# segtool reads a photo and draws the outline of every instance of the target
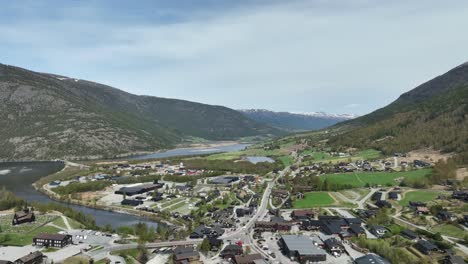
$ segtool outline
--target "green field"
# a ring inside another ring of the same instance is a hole
[[[357,156],[358,156],[365,160],[372,160],[377,158],[380,157],[381,153],[380,151],[372,149],[368,149],[368,150],[359,151],[357,154]]]
[[[9,215],[4,215],[0,216],[0,226],[2,233],[12,233],[21,234],[30,232],[58,218],[56,215],[41,215],[37,214],[36,217],[36,221],[33,223],[29,223],[16,226],[12,226],[12,221],[13,215],[11,214],[7,214]]]
[[[67,229],[67,228],[62,217],[59,217],[52,222],[52,223],[58,226],[59,227],[64,228],[62,229]]]
[[[313,192],[305,194],[305,195],[304,199],[294,201],[293,206],[293,207],[298,209],[301,208],[309,208],[334,205],[335,201],[327,192]]]
[[[287,156],[282,156],[278,158],[283,164],[285,167],[289,166],[293,164],[293,157],[289,155],[285,155]]]
[[[55,234],[62,230],[60,230],[54,227],[50,226],[43,226],[29,232],[21,234],[22,233],[10,233],[4,234],[3,232],[0,236],[0,244],[6,246],[20,246],[31,245],[33,237],[41,233],[50,233]]]
[[[396,179],[402,177],[406,179],[410,179],[414,180],[423,178],[430,174],[433,171],[430,169],[422,169],[406,172],[370,172],[350,173],[328,174],[319,176],[323,182],[326,178],[331,184],[348,185],[354,188],[365,187],[366,184],[373,185],[393,185],[397,184]]]
[[[445,224],[447,225],[442,225],[431,228],[430,232],[431,231],[434,232],[438,232],[442,234],[442,235],[446,235],[452,237],[463,239],[466,232],[461,228],[457,226],[450,224]]]
[[[381,152],[377,150],[371,149],[367,149],[369,150],[363,150],[353,154],[352,156],[346,157],[333,156],[329,154],[329,153],[325,151],[321,151],[307,150],[301,153],[304,155],[310,155],[311,162],[323,162],[325,163],[330,162],[335,163],[343,161],[347,161],[350,159],[354,161],[357,160],[370,160],[378,158],[381,154]],[[306,160],[308,160],[307,157]]]
[[[409,205],[410,200],[411,201],[428,202],[434,200],[440,193],[434,191],[426,190],[416,190],[414,191],[410,191],[406,193],[405,193],[403,198],[399,203],[400,205],[405,206]]]

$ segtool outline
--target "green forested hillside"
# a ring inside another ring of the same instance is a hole
[[[111,157],[118,154],[140,151],[153,151],[158,149],[171,147],[189,137],[196,137],[212,140],[225,140],[257,135],[276,134],[280,131],[248,119],[236,111],[225,107],[208,105],[180,100],[135,95],[101,84],[54,75],[34,72],[19,68],[0,64],[0,146],[0,159],[34,159]]]
[[[338,135],[331,137],[330,143],[337,148],[349,147],[373,147],[388,153],[409,151],[415,149],[429,147],[446,152],[452,152],[461,153],[460,157],[466,159],[468,152],[468,65],[464,64],[404,94],[393,103],[368,115],[340,124],[336,128],[347,131]]]

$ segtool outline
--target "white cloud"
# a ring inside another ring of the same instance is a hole
[[[33,18],[12,24],[4,23],[0,24],[0,48],[12,50],[17,57],[25,56],[22,61],[34,61],[35,70],[55,72],[106,83],[135,93],[180,98],[239,108],[291,109],[297,111],[313,111],[346,112],[352,110],[361,114],[389,103],[401,93],[465,60],[465,46],[468,36],[460,33],[460,28],[468,28],[468,5],[463,3],[442,6],[436,2],[396,2],[388,3],[369,1],[299,1],[292,4],[257,5],[242,9],[228,10],[214,14],[207,11],[208,15],[196,15],[174,23],[133,23],[124,24],[98,20],[103,11],[92,7],[81,7],[79,13],[59,21],[39,18]]]

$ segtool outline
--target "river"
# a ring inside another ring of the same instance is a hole
[[[62,162],[57,162],[48,161],[44,162],[0,162],[0,185],[11,191],[20,197],[28,201],[40,202],[44,203],[53,202],[58,203],[45,195],[39,192],[32,187],[32,183],[43,177],[62,170],[64,166]],[[94,216],[97,226],[103,226],[107,224],[111,224],[113,228],[132,225],[141,222],[146,223],[150,226],[156,227],[157,223],[141,217],[125,214],[90,208],[83,206],[65,204],[76,210]],[[247,144],[235,144],[209,148],[183,148],[135,157],[132,159],[144,159],[191,155],[221,152],[229,152],[241,150],[248,146]]]

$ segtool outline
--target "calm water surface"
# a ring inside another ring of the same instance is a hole
[[[264,156],[250,156],[246,157],[246,160],[250,162],[255,164],[260,162],[264,162],[273,163],[276,161],[272,159],[272,158]]]

